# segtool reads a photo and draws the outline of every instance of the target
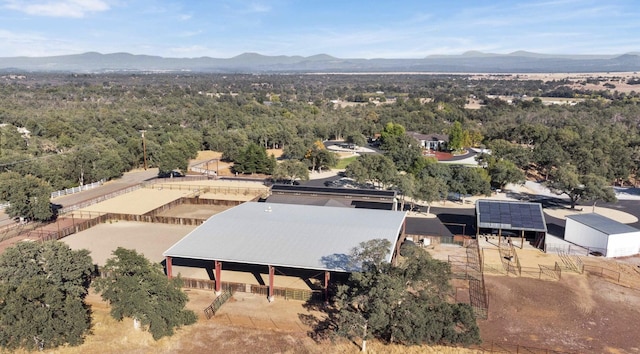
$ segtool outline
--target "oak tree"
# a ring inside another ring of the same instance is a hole
[[[187,295],[181,290],[182,280],[178,278],[167,279],[160,264],[153,263],[143,256],[135,251],[119,247],[113,253],[113,257],[108,259],[102,270],[103,277],[95,280],[95,287],[105,301],[109,302],[111,306],[111,315],[120,322],[125,317],[133,318],[134,324],[138,322],[152,334],[153,338],[157,340],[165,336],[172,336],[175,328],[194,323],[197,316],[191,311],[184,308],[188,300]]]

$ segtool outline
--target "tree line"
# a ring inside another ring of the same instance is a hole
[[[159,168],[162,173],[185,169],[198,150],[220,150],[226,160],[238,162],[238,173],[262,173],[282,175],[288,171],[276,171],[273,161],[252,163],[250,155],[263,154],[253,146],[284,149],[284,158],[302,162],[310,170],[331,167],[336,156],[317,148],[317,141],[340,139],[360,144],[382,132],[389,123],[398,124],[408,131],[447,134],[461,131],[463,135],[453,134],[455,147],[470,137],[482,137],[480,144],[495,151],[486,164],[494,163],[493,171],[512,170],[512,164],[529,175],[549,180],[559,168],[575,172],[582,187],[587,179],[602,181],[607,185],[633,183],[640,164],[640,155],[638,94],[606,91],[586,92],[570,87],[567,81],[473,79],[463,75],[149,75],[97,75],[29,74],[23,79],[3,79],[0,84],[0,171],[38,178],[55,190],[118,177],[124,172],[146,165]],[[556,90],[569,90],[574,97],[582,97],[586,101],[571,105],[544,105],[540,99],[527,100],[523,97],[552,95]],[[409,171],[413,153],[393,146],[404,142],[386,139],[388,156],[393,159],[399,171]],[[375,99],[344,106],[334,102],[355,95]],[[472,96],[486,103],[479,109],[468,109],[465,105]],[[488,96],[506,93],[514,98],[512,103]],[[491,182],[499,186],[510,172]]]

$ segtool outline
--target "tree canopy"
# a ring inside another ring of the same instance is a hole
[[[92,261],[87,250],[72,251],[66,244],[56,241],[42,242],[20,242],[5,250],[0,256],[0,346],[9,349],[25,348],[29,350],[54,348],[65,344],[78,345],[82,343],[91,326],[90,311],[84,300],[87,294],[93,267]]]
[[[233,166],[233,171],[236,172],[246,174],[253,174],[257,173],[262,174],[271,174],[276,164],[275,157],[271,156],[268,156],[265,148],[254,143],[249,143],[243,151],[237,157]]]
[[[389,251],[388,246],[378,241],[368,244],[362,244],[353,250],[352,257],[369,260],[361,272],[353,272],[347,282],[338,286],[334,304],[336,311],[331,313],[328,319],[318,327],[330,330],[341,336],[362,339],[362,350],[366,351],[366,341],[372,337],[388,342],[408,345],[421,344],[471,344],[480,342],[479,331],[473,311],[469,305],[448,303],[446,299],[449,291],[450,268],[448,263],[433,259],[427,252],[414,246],[407,250],[406,255],[397,267],[381,261],[378,255]]]
[[[280,163],[276,164],[273,172],[272,177],[274,181],[285,181],[293,185],[296,180],[309,181],[309,171],[306,164],[300,161],[294,160],[285,160]]]
[[[175,328],[191,324],[196,321],[196,316],[192,311],[184,309],[188,299],[187,295],[181,289],[182,282],[180,278],[167,279],[160,264],[154,264],[136,251],[119,247],[113,253],[114,257],[108,259],[102,270],[103,277],[94,281],[95,287],[104,300],[109,302],[111,306],[111,315],[120,322],[125,316],[140,322],[148,330],[156,340],[173,334]]]
[[[45,221],[50,220],[53,216],[53,212],[50,200],[53,191],[48,183],[32,175],[21,176],[18,172],[7,172],[0,174],[0,200],[8,201],[10,204],[5,210],[8,215],[12,217],[21,217],[28,220]]]

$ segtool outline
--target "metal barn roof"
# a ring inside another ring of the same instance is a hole
[[[507,230],[518,230],[546,232],[547,228],[541,204],[540,203],[485,200],[478,200],[476,203],[476,209],[478,228],[487,228]]]
[[[608,235],[617,234],[631,233],[640,231],[640,230],[628,225],[619,222],[598,214],[594,213],[587,213],[583,214],[568,215],[567,218],[571,219],[604,233]]]
[[[298,185],[290,185],[274,184],[271,188],[272,194],[286,193],[289,194],[300,194],[323,195],[343,196],[352,198],[357,197],[372,198],[389,199],[393,200],[396,196],[396,191],[388,190],[364,189],[321,187]]]
[[[352,249],[362,242],[382,238],[390,241],[393,249],[402,230],[406,212],[319,206],[248,202],[215,215],[164,252],[164,256],[278,266],[297,268],[339,271],[348,271],[346,260]],[[392,251],[386,260],[391,261]]]

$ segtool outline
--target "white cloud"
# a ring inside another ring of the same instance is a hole
[[[188,14],[182,14],[178,16],[179,20],[184,21],[190,20],[192,17],[192,15]]]
[[[109,10],[110,6],[105,2],[101,0],[58,0],[40,1],[9,0],[4,2],[4,7],[9,9],[26,13],[30,15],[38,16],[53,17],[81,18],[90,13],[100,12]]]
[[[50,38],[45,35],[37,33],[16,32],[0,29],[0,57],[28,56],[32,57],[60,55],[81,52],[81,49],[66,41],[54,38]]]

